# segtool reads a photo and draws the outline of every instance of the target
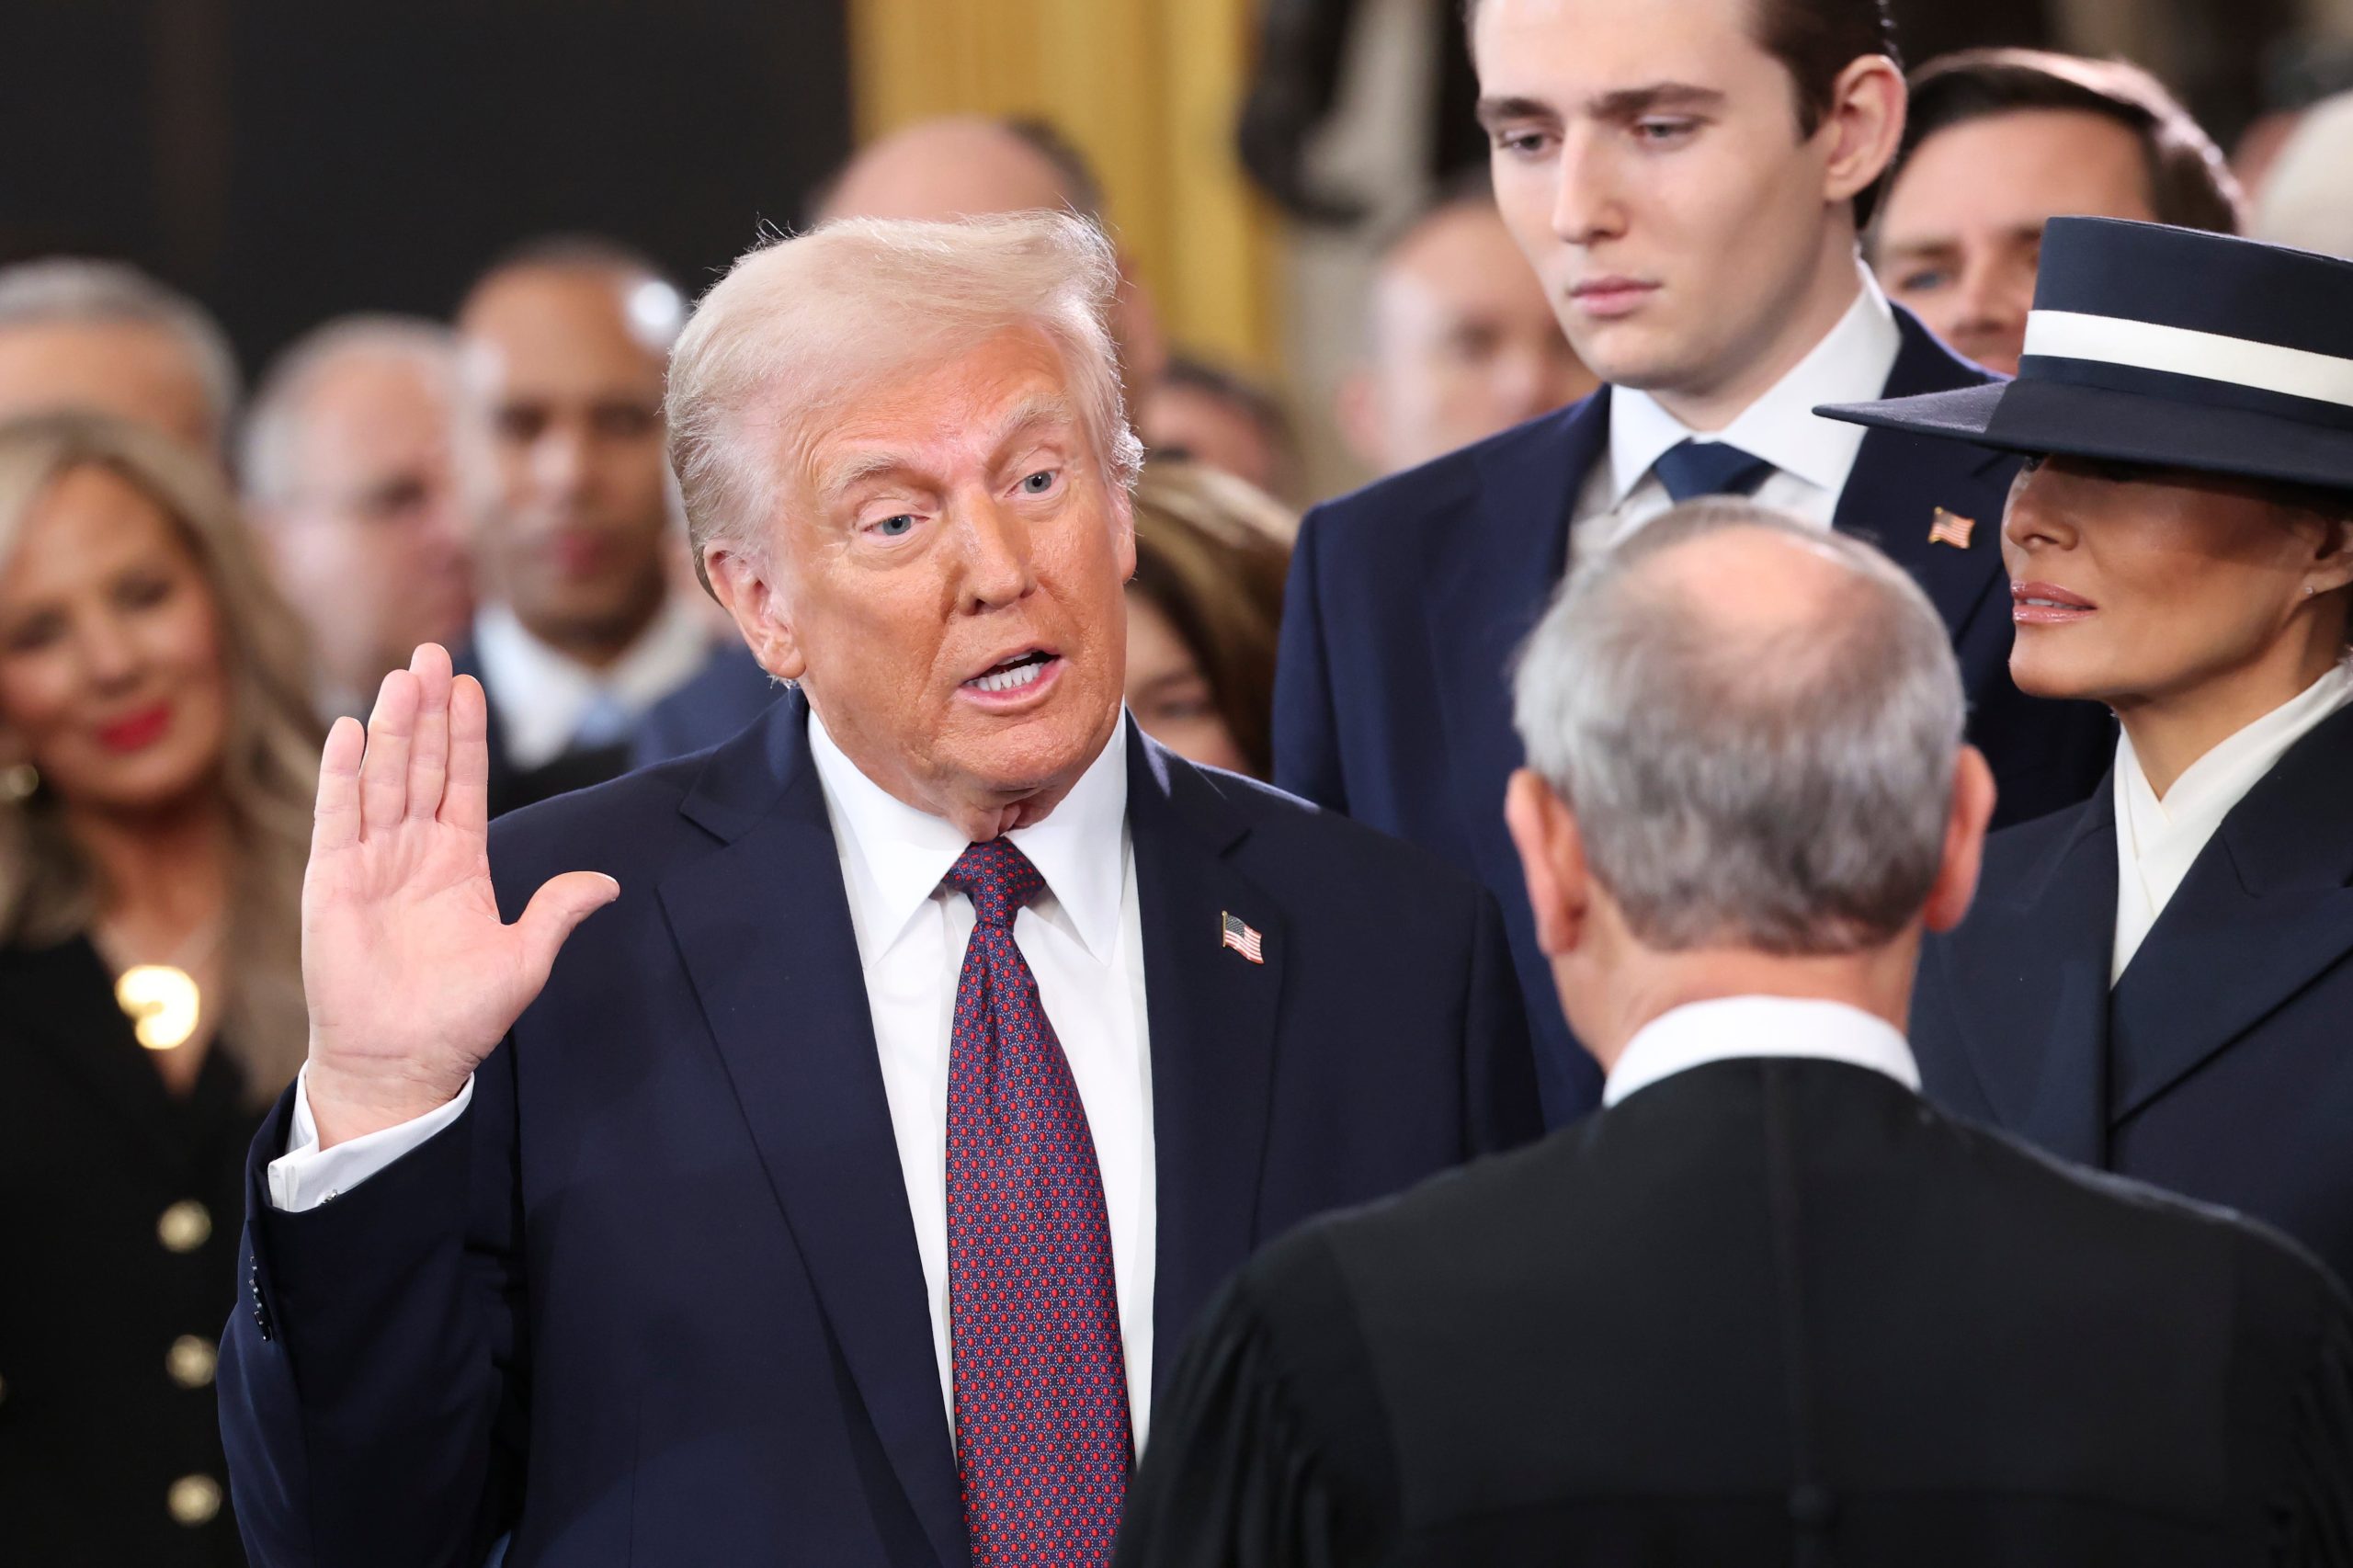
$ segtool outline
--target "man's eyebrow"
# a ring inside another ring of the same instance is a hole
[[[1018,440],[1045,426],[1075,424],[1077,416],[1070,402],[1060,394],[1041,392],[1029,395],[1012,407],[998,423],[991,451],[1000,453]]]
[[[1024,437],[1044,426],[1075,423],[1075,414],[1070,401],[1057,393],[1039,392],[1015,404],[996,424],[988,450],[999,455]],[[874,478],[903,474],[917,476],[921,465],[907,453],[882,449],[851,456],[828,468],[820,478],[819,493],[837,496]]]
[[[1516,120],[1540,119],[1557,120],[1560,117],[1551,106],[1540,100],[1524,97],[1506,96],[1479,98],[1474,109],[1475,118],[1482,126],[1492,129],[1498,123]]]
[[[1583,111],[1593,118],[1623,120],[1663,110],[1705,110],[1722,107],[1727,96],[1720,90],[1680,82],[1667,81],[1615,90],[1587,100]],[[1490,130],[1502,123],[1518,120],[1559,121],[1563,116],[1556,107],[1540,98],[1509,95],[1479,99],[1474,112],[1480,123]]]
[[[1882,240],[1880,246],[1882,260],[1909,259],[1929,256],[1945,256],[1960,251],[1960,241],[1954,236],[1934,235],[1926,237],[1900,240]]]
[[[1621,120],[1638,118],[1644,114],[1667,110],[1699,110],[1722,108],[1727,96],[1718,89],[1669,81],[1617,90],[1591,99],[1586,111],[1595,118]]]

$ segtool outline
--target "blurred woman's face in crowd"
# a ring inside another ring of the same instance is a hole
[[[1125,702],[1141,727],[1153,738],[1191,762],[1243,773],[1250,772],[1249,766],[1219,709],[1197,658],[1169,620],[1142,594],[1128,594]]]
[[[140,812],[171,806],[213,779],[224,747],[231,707],[215,597],[178,526],[144,494],[102,466],[84,466],[63,475],[32,504],[0,580],[0,732],[17,756],[39,767],[44,785],[78,808],[113,812]]]
[[[2300,663],[2313,636],[2324,637],[2333,653],[2335,632],[2317,619],[2332,612],[2326,596],[2346,583],[2347,525],[2281,501],[2259,485],[2222,476],[2121,466],[2081,459],[2055,458],[2029,465],[2014,483],[2002,538],[2016,631],[2010,667],[2018,687],[2034,696],[2099,700],[2122,709]]]

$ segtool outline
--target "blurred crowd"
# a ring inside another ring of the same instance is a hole
[[[366,715],[383,677],[432,641],[488,693],[494,814],[726,739],[779,694],[703,584],[686,547],[664,431],[665,361],[690,306],[677,281],[620,243],[588,234],[543,237],[492,258],[446,321],[364,314],[321,323],[245,386],[225,335],[201,305],[122,263],[59,256],[0,270],[0,993],[11,1039],[0,1068],[0,1507],[11,1527],[119,1533],[125,1563],[234,1562],[210,1387],[214,1341],[237,1279],[241,1173],[253,1128],[303,1060],[299,902],[321,736],[336,715]],[[1917,65],[1902,146],[1861,230],[1878,285],[1964,357],[2004,374],[2018,370],[2045,222],[2063,213],[2151,220],[2353,256],[2353,96],[2261,123],[2239,170],[2154,77],[2131,63],[2000,49]],[[1129,591],[1127,703],[1141,727],[1188,758],[1270,778],[1277,633],[1307,478],[1295,416],[1274,389],[1168,340],[1144,287],[1130,278],[1114,320],[1131,417],[1150,456],[1134,499],[1138,567]],[[1368,477],[1400,472],[1574,402],[1595,389],[1481,174],[1453,178],[1381,237],[1352,365],[1329,417]],[[811,199],[807,222],[1068,209],[1099,218],[1104,196],[1078,152],[1045,124],[952,118],[908,127],[865,148]]]

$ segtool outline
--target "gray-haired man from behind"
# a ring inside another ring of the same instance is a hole
[[[1122,1534],[1120,1564],[1650,1562],[2342,1563],[2353,1544],[2353,1314],[2339,1286],[2290,1243],[2229,1215],[2063,1166],[1927,1106],[1902,1029],[1922,931],[1956,923],[1971,900],[1993,790],[1984,760],[1962,744],[1962,687],[1936,612],[1916,585],[1869,547],[1741,501],[1680,507],[1574,576],[1524,652],[1516,715],[1532,765],[1512,779],[1506,811],[1563,1006],[1607,1074],[1602,1109],[1535,1147],[1433,1183],[1399,1201],[1305,1228],[1259,1256],[1206,1314],[1165,1396]]]

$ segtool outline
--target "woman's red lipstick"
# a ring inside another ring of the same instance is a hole
[[[160,740],[171,725],[173,711],[171,704],[160,702],[98,728],[97,733],[100,744],[110,752],[119,755],[140,751]]]

